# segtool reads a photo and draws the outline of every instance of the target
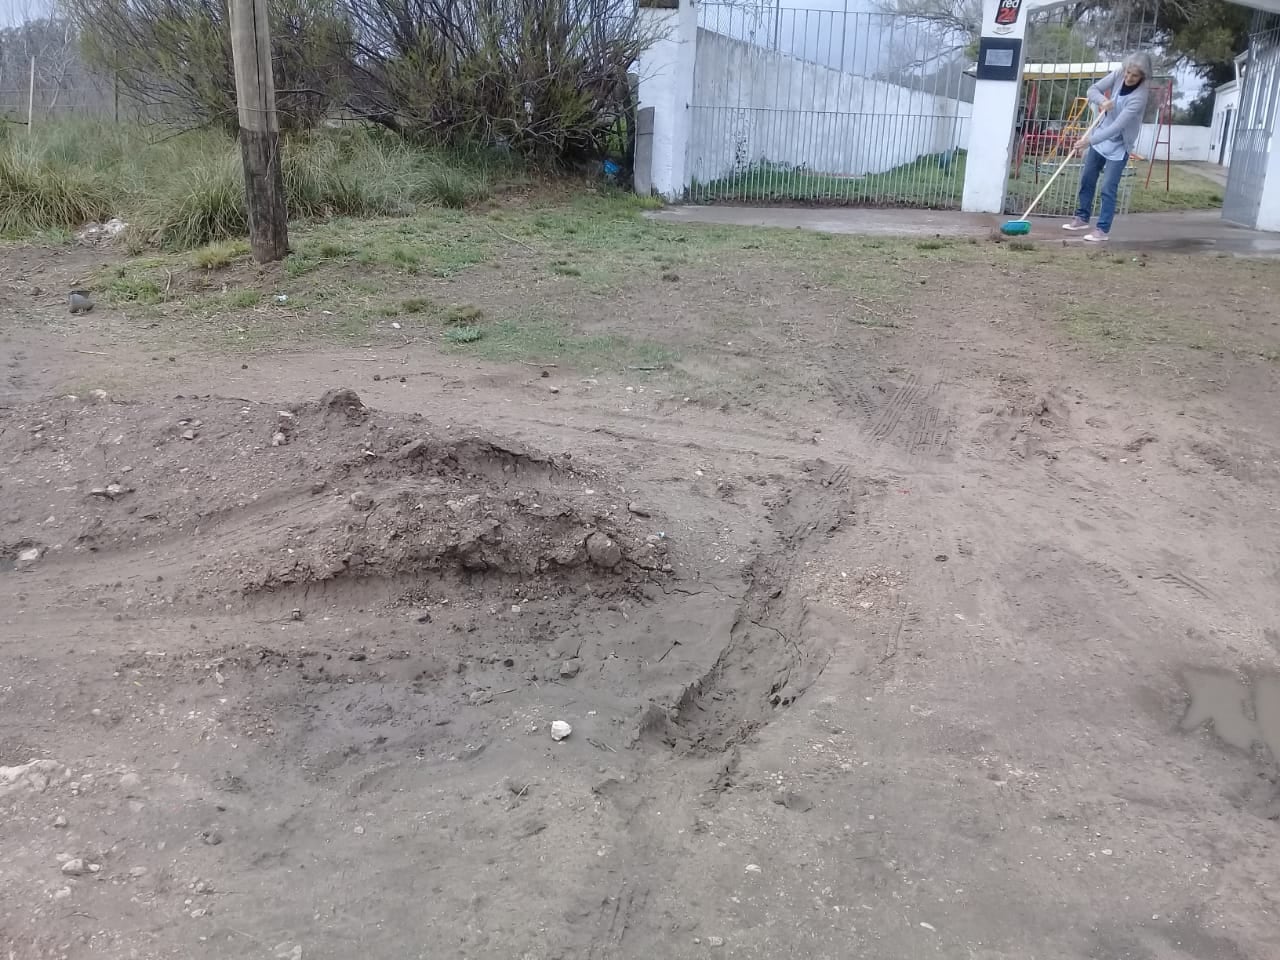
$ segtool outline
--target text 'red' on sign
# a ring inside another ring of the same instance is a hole
[[[1003,26],[1013,26],[1017,21],[1020,11],[1022,0],[1000,0],[995,19],[996,25]]]

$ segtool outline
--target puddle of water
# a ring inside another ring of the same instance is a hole
[[[1250,685],[1231,672],[1219,670],[1186,670],[1183,676],[1191,699],[1186,713],[1180,725],[1183,730],[1192,731],[1206,723],[1212,723],[1215,735],[1227,744],[1250,753],[1255,743],[1261,743],[1269,749],[1275,762],[1280,763],[1280,676],[1257,676]]]

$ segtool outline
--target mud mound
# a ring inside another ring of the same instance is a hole
[[[180,397],[166,408],[112,402],[105,394],[70,396],[17,411],[0,437],[0,493],[7,504],[0,562],[10,569],[37,561],[45,566],[82,554],[136,553],[140,547],[167,548],[186,572],[168,598],[212,598],[232,590],[249,592],[343,577],[393,577],[431,573],[480,573],[527,577],[582,568],[593,576],[669,570],[665,540],[637,527],[616,480],[498,438],[435,431],[420,417],[394,417],[374,412],[350,389],[337,389],[314,401],[281,409],[257,403],[208,397]]]

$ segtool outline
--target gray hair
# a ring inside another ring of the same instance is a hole
[[[1129,55],[1125,60],[1123,65],[1125,69],[1134,68],[1141,72],[1145,81],[1151,79],[1153,67],[1151,58],[1146,52],[1138,51]]]

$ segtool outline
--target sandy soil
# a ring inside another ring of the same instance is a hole
[[[1034,296],[995,277],[938,268],[908,330],[846,342],[792,338],[810,385],[741,398],[686,392],[687,380],[471,362],[424,347],[241,357],[186,353],[169,360],[62,315],[54,295],[91,255],[8,252],[0,350],[0,957],[25,958],[744,958],[1016,960],[1266,960],[1279,956],[1280,734],[1280,427],[1275,362],[1224,352],[1152,353],[1119,365],[1070,348],[1028,308],[1004,319],[947,305]],[[1190,289],[1212,275],[1213,260],[1175,260]],[[803,321],[807,302],[761,304],[787,322]],[[1205,324],[1270,324],[1266,313],[1243,319],[1234,305]],[[695,337],[713,302],[680,318]],[[760,293],[790,279],[754,275]]]

